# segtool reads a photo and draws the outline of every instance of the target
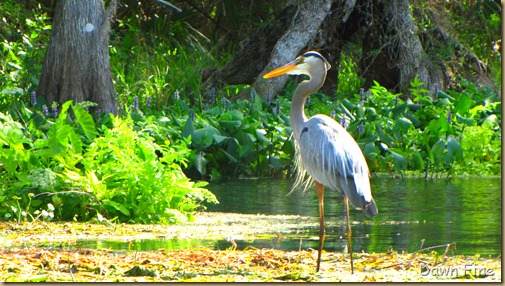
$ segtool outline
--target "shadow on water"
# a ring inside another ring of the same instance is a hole
[[[379,209],[379,215],[370,219],[357,210],[351,210],[353,238],[353,251],[358,252],[385,252],[389,250],[414,252],[423,248],[441,246],[432,249],[442,253],[446,250],[445,245],[453,243],[450,253],[470,255],[477,254],[495,256],[501,254],[502,239],[501,226],[501,178],[455,178],[448,181],[443,180],[425,181],[421,179],[407,178],[403,180],[381,177],[371,179],[373,194]],[[208,187],[216,196],[221,204],[208,206],[207,212],[223,212],[247,214],[282,215],[297,215],[318,218],[318,200],[313,186],[305,193],[297,191],[288,195],[292,183],[285,180],[255,179],[211,183]],[[81,248],[91,248],[121,250],[185,249],[203,247],[215,249],[228,249],[232,244],[226,240],[177,239],[125,241],[77,241]],[[326,231],[325,250],[342,252],[346,245],[345,232],[345,215],[342,197],[335,192],[325,191],[325,209]],[[261,248],[272,248],[286,250],[317,249],[318,241],[318,231],[317,226],[308,231],[304,230],[303,236],[287,235],[280,238],[258,239],[251,241],[236,240],[238,250],[250,246]]]

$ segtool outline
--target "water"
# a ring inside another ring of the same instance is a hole
[[[501,254],[502,241],[501,224],[501,178],[455,178],[448,181],[440,179],[426,182],[422,179],[407,178],[403,179],[382,178],[372,178],[371,183],[374,197],[379,209],[379,215],[371,219],[356,210],[351,211],[354,251],[383,252],[390,250],[413,252],[428,247],[441,246],[432,249],[444,253],[446,244],[455,243],[451,248],[451,253],[468,255],[477,254],[494,256]],[[262,180],[234,181],[209,185],[209,189],[216,195],[221,204],[208,207],[208,211],[231,212],[250,214],[294,214],[319,217],[317,196],[313,187],[305,193],[295,192],[288,196],[291,183],[284,180]],[[325,219],[327,223],[325,247],[326,251],[342,251],[346,245],[345,232],[345,209],[342,197],[334,192],[325,191]],[[300,240],[284,241],[276,245],[271,242],[265,244],[285,250],[296,250],[300,248]],[[317,248],[317,240],[302,242],[302,248]],[[310,232],[317,237],[318,228]]]
[[[426,182],[422,179],[407,178],[403,180],[382,177],[371,179],[373,194],[379,209],[379,215],[370,219],[357,210],[351,210],[351,216],[353,236],[353,251],[358,252],[386,252],[390,250],[414,252],[424,248],[434,247],[427,252],[433,250],[442,253],[446,250],[445,246],[452,243],[449,253],[471,255],[476,254],[497,256],[501,254],[502,241],[501,224],[501,178],[455,178],[448,181],[440,179]],[[285,215],[295,215],[319,217],[317,196],[313,187],[306,192],[294,192],[288,195],[292,183],[286,180],[251,179],[209,184],[208,188],[216,195],[221,204],[208,206],[207,211],[250,214]],[[127,242],[102,240],[97,241],[85,240],[78,242],[82,248],[96,248],[120,250],[145,250],[193,248],[203,247],[217,249],[225,249],[230,247],[231,243],[225,240],[177,239],[154,239]],[[325,250],[342,252],[346,246],[345,225],[345,209],[342,197],[328,189],[325,193],[325,211],[326,231]],[[279,239],[257,239],[251,242],[236,240],[238,250],[250,246],[261,248],[272,248],[285,250],[318,249],[318,228],[314,227],[307,232],[305,228],[299,236],[288,235]]]

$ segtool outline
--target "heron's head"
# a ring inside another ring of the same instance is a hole
[[[307,75],[311,76],[314,69],[320,69],[324,68],[324,73],[332,67],[325,58],[319,53],[315,51],[309,51],[298,57],[291,62],[283,66],[273,70],[264,75],[263,78],[271,78],[279,76],[284,74],[297,75]]]

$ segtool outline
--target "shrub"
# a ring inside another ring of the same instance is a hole
[[[123,222],[136,222],[147,223],[154,222],[171,223],[191,218],[194,211],[202,207],[203,202],[217,203],[216,197],[204,188],[206,182],[195,183],[190,181],[181,170],[188,148],[183,144],[175,146],[166,141],[162,144],[156,144],[153,138],[142,132],[135,130],[131,117],[127,116],[123,119],[113,116],[108,119],[112,126],[96,128],[91,115],[79,104],[63,103],[59,116],[53,120],[47,119],[39,112],[34,112],[23,106],[19,106],[20,114],[24,115],[25,125],[19,123],[7,114],[0,114],[0,143],[4,144],[0,152],[0,160],[2,176],[4,183],[0,192],[0,214],[5,218],[29,219],[41,208],[51,204],[56,210],[56,219],[68,219],[87,220],[98,215]],[[70,108],[75,116],[67,114]]]

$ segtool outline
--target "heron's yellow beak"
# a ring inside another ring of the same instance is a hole
[[[279,76],[284,74],[295,69],[299,63],[298,59],[285,65],[271,71],[264,75],[263,78],[268,79],[266,78],[271,78]]]

